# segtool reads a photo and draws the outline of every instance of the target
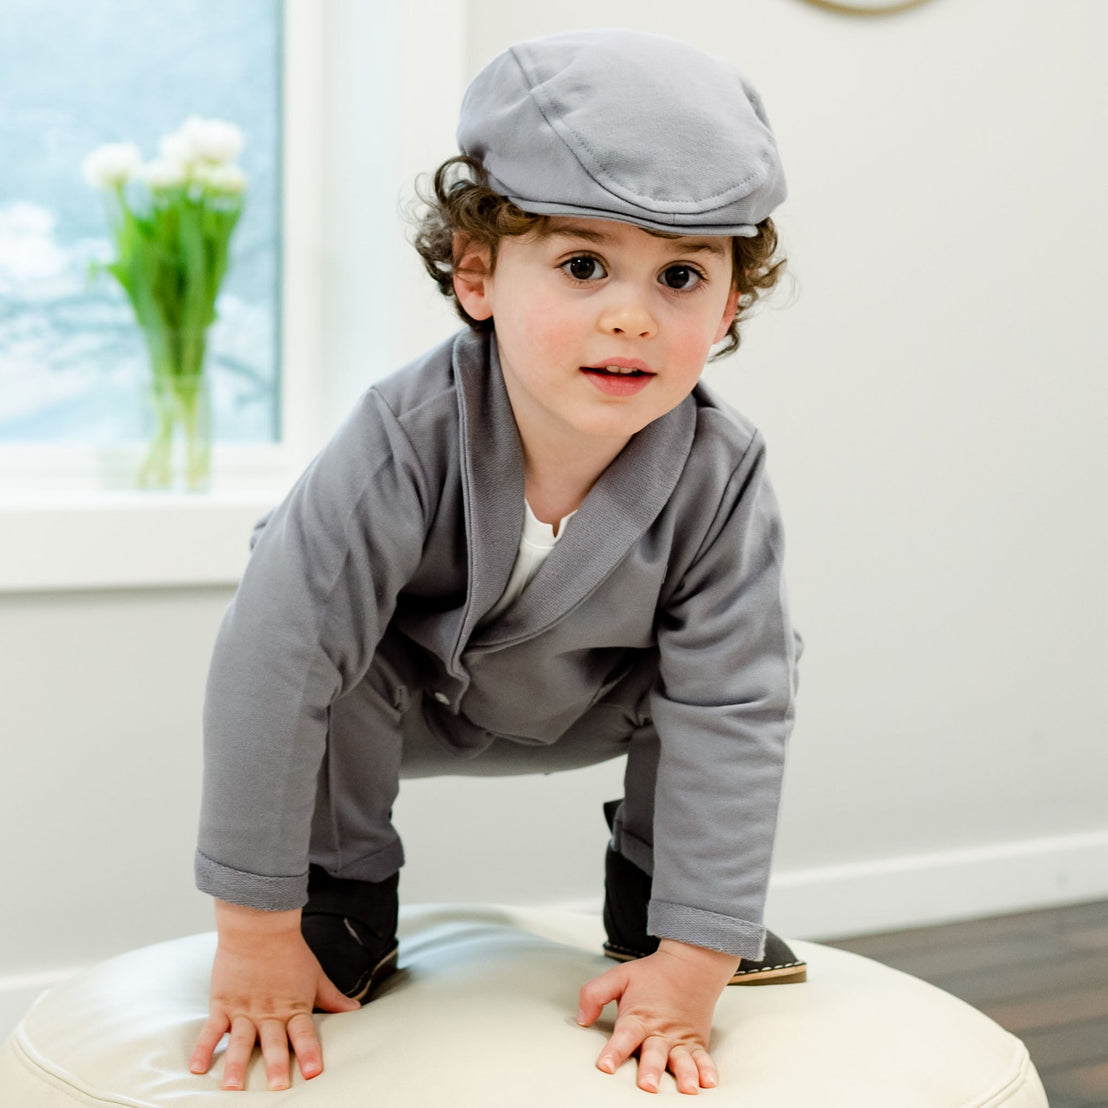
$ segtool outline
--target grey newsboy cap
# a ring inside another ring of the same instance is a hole
[[[611,29],[560,33],[519,43],[493,59],[475,78],[464,96],[457,136],[461,151],[482,161],[491,187],[529,213],[610,219],[673,233],[747,236],[785,198],[786,188],[775,141],[759,96],[730,62],[665,36],[629,30]]]

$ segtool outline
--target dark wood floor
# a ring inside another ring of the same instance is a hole
[[[1108,900],[960,923],[828,941],[830,945],[867,956],[931,982],[981,1010],[1025,1042],[1046,1088],[1051,1108],[1108,1108]]]

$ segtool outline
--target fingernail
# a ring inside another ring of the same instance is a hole
[[[614,1072],[614,1067],[611,1060],[605,1057],[600,1059],[598,1062],[598,1067],[603,1071],[610,1074]]]
[[[657,1090],[658,1082],[657,1077],[653,1075],[648,1075],[643,1077],[642,1082],[646,1087]]]
[[[585,1013],[583,1009],[579,1009],[576,1018],[576,1022],[580,1025],[584,1026],[586,1023],[586,1017]]]

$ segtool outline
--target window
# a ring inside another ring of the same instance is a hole
[[[147,355],[130,306],[118,283],[105,273],[90,281],[89,262],[110,260],[113,250],[102,196],[81,177],[81,163],[92,149],[107,142],[134,142],[147,160],[157,155],[158,141],[192,114],[234,122],[246,136],[239,162],[248,177],[245,208],[231,241],[231,262],[217,302],[218,316],[210,331],[208,364],[216,441],[234,443],[270,443],[279,439],[280,161],[282,3],[278,0],[82,0],[4,0],[0,21],[0,372],[0,445],[28,444],[99,448],[141,438]]]
[[[215,443],[211,492],[201,495],[136,492],[92,434],[47,442],[0,431],[0,594],[5,592],[232,584],[242,570],[252,523],[280,498],[368,384],[456,329],[458,321],[431,287],[398,219],[398,200],[414,178],[454,152],[454,123],[464,82],[464,0],[411,0],[400,6],[369,0],[157,0],[85,0],[0,0],[0,211],[19,201],[7,171],[15,155],[16,120],[49,151],[63,135],[60,109],[48,109],[46,91],[92,107],[106,103],[122,46],[113,45],[112,20],[148,25],[167,57],[180,53],[253,38],[268,44],[253,81],[272,105],[282,95],[269,131],[242,118],[247,141],[241,160],[250,179],[252,215],[259,216],[258,181],[272,171],[272,229],[236,233],[236,273],[223,284],[227,291],[246,288],[244,255],[271,254],[272,276],[252,278],[272,296],[273,326],[258,330],[275,390],[269,415],[245,418],[240,440]],[[223,100],[183,103],[140,133],[123,123],[74,143],[65,168],[70,205],[80,205],[91,239],[106,244],[108,232],[99,197],[81,180],[80,165],[89,149],[118,137],[138,143],[147,157],[155,152],[157,137],[192,113],[232,119]],[[31,254],[19,250],[23,276],[15,277],[11,220],[0,233],[0,333],[20,346],[33,320],[51,311],[29,297]],[[61,261],[71,209],[54,208],[39,195],[31,200],[41,211],[21,235],[53,230],[37,264],[43,272]],[[0,339],[0,425],[16,405],[12,348]],[[137,96],[151,100],[172,85],[151,61]],[[252,396],[249,372],[218,369],[233,397]],[[101,347],[84,368],[102,382],[117,371]],[[279,442],[247,437],[275,425],[280,427]],[[129,30],[118,38],[142,49],[143,33]],[[240,347],[230,338],[220,357],[232,361]],[[14,44],[27,27],[38,28],[29,43]],[[22,54],[24,82],[9,73]],[[87,295],[83,271],[72,296]],[[44,46],[60,35],[72,46]],[[82,72],[75,67],[78,54],[90,60]],[[272,23],[249,25],[251,13]],[[255,164],[264,149],[272,164]],[[135,326],[124,312],[117,326]]]

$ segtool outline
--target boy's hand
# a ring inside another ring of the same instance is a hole
[[[737,967],[737,957],[663,938],[657,952],[635,961],[624,963],[591,980],[581,989],[578,1023],[586,1027],[596,1020],[607,1002],[618,1000],[618,1013],[613,1033],[596,1061],[599,1069],[611,1074],[638,1048],[639,1052],[637,1086],[649,1092],[658,1092],[663,1072],[671,1070],[681,1093],[696,1094],[700,1087],[711,1088],[718,1084],[717,1070],[707,1050],[716,1000]]]
[[[323,1069],[321,1049],[311,1014],[314,1006],[330,1012],[354,1011],[361,1006],[338,991],[322,970],[300,933],[300,911],[265,912],[216,901],[216,912],[219,940],[212,973],[209,1016],[196,1043],[189,1066],[194,1074],[208,1073],[214,1051],[224,1034],[230,1032],[225,1059],[222,1087],[228,1090],[244,1089],[246,1070],[256,1041],[260,1042],[269,1089],[289,1088],[289,1049],[290,1043],[305,1079],[317,1076]]]

